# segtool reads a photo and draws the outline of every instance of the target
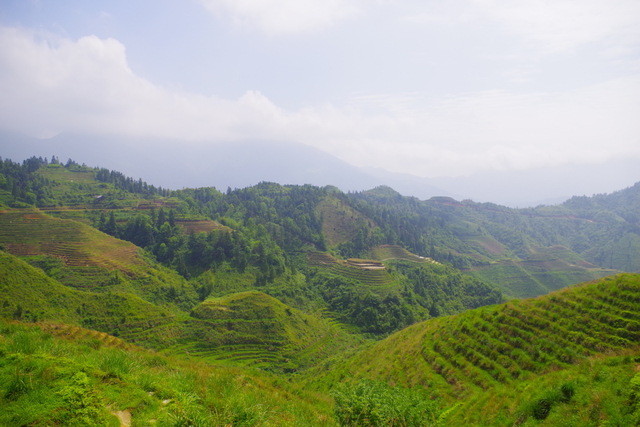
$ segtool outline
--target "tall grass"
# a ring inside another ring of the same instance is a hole
[[[331,413],[331,400],[327,397],[313,395],[277,378],[263,372],[211,366],[200,362],[190,362],[162,356],[130,346],[127,350],[111,347],[105,339],[101,346],[91,346],[77,342],[68,336],[67,341],[34,327],[0,321],[0,426],[43,426],[57,425],[80,426],[119,426],[115,411],[128,411],[131,415],[133,425],[184,426],[209,426],[224,425],[261,427],[278,425],[287,426],[335,426]]]

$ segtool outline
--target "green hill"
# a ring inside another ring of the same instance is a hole
[[[462,402],[451,411],[452,420],[472,420],[479,425],[514,425],[524,409],[518,405],[528,396],[533,399],[556,386],[546,386],[539,389],[526,389],[533,384],[560,384],[572,377],[570,372],[581,372],[582,378],[572,386],[595,399],[601,385],[590,385],[585,369],[598,363],[601,370],[616,371],[602,366],[618,366],[625,373],[618,388],[630,387],[629,382],[634,370],[634,361],[640,357],[640,275],[621,275],[594,282],[572,287],[541,297],[471,310],[454,316],[438,318],[414,325],[390,336],[333,370],[324,380],[330,382],[367,378],[380,379],[392,384],[426,388],[436,395],[444,397],[453,405]],[[495,414],[480,408],[487,399],[492,400]],[[625,399],[621,397],[607,409],[609,415],[614,407],[619,411]],[[502,424],[492,424],[489,417],[495,417]],[[605,359],[616,355],[623,355],[618,359]]]
[[[342,193],[333,193],[324,197],[316,206],[316,212],[321,216],[322,220],[321,229],[328,245],[333,246],[351,241],[357,237],[358,230],[363,226],[370,227],[374,225],[372,221],[360,212],[355,209],[346,201],[336,195]]]
[[[416,255],[460,268],[499,287],[508,297],[529,297],[583,281],[595,279],[621,270],[638,271],[637,258],[639,245],[638,219],[634,212],[639,185],[608,195],[572,199],[560,206],[544,206],[528,209],[512,209],[489,203],[459,202],[449,198],[435,198],[425,201],[402,196],[388,187],[379,187],[369,191],[344,194],[334,189],[309,186],[286,186],[268,183],[222,193],[213,188],[166,190],[124,176],[118,172],[80,166],[72,160],[65,165],[46,163],[43,159],[31,158],[19,165],[6,160],[0,165],[0,174],[6,177],[0,187],[0,203],[14,207],[35,204],[58,218],[72,219],[90,224],[114,236],[130,241],[154,254],[158,260],[186,277],[198,276],[214,262],[229,261],[234,248],[214,248],[200,257],[193,246],[203,242],[187,241],[186,235],[223,230],[241,232],[244,238],[233,242],[236,252],[255,250],[246,239],[265,241],[267,235],[288,257],[300,250],[329,250],[340,258],[378,258],[375,247],[398,246]],[[283,270],[276,261],[262,263],[259,281],[270,281]],[[238,253],[232,258],[239,266],[256,261],[255,256]],[[169,211],[173,215],[168,228],[161,229]],[[269,250],[281,262],[282,254]],[[85,274],[101,274],[95,270]]]
[[[618,215],[586,208],[581,211],[563,206],[528,209],[513,209],[489,203],[461,202],[441,197],[424,201],[402,196],[387,189],[351,194],[351,204],[374,222],[378,228],[361,228],[365,238],[352,242],[351,247],[372,248],[381,243],[399,243],[410,252],[455,266],[497,286],[509,297],[526,297],[540,295],[562,287],[620,272],[612,268],[622,268],[628,271],[637,271],[635,265],[621,260],[634,258],[621,250],[624,245],[634,254],[637,222],[629,213],[624,219]],[[604,255],[596,257],[606,251],[616,262],[604,262]],[[631,198],[627,197],[620,204],[632,205]],[[604,210],[607,203],[599,203],[597,209]],[[380,235],[385,236],[386,242],[380,241]]]
[[[307,314],[286,305],[274,298],[261,292],[250,291],[228,295],[220,298],[210,298],[193,308],[191,315],[194,319],[187,321],[189,329],[183,349],[191,354],[208,360],[226,364],[254,366],[269,370],[281,370],[292,372],[340,352],[346,347],[359,345],[362,341],[347,334],[339,328],[315,316]]]
[[[160,339],[150,331],[155,328],[169,327],[173,324],[175,316],[170,310],[153,304],[129,293],[114,291],[96,293],[72,289],[47,276],[40,270],[31,266],[11,255],[0,251],[0,316],[7,318],[28,321],[51,321],[67,323],[117,335],[131,342],[139,340],[151,345]]]
[[[18,256],[47,272],[52,277],[64,284],[79,290],[104,292],[108,291],[132,293],[154,303],[165,303],[172,302],[187,308],[198,299],[195,290],[181,277],[173,271],[150,261],[143,255],[138,247],[128,242],[114,238],[78,221],[55,218],[45,214],[36,209],[11,209],[0,212],[0,240],[6,251]]]
[[[425,201],[403,196],[387,187],[346,194],[334,188],[282,185],[267,182],[223,193],[213,188],[166,190],[109,170],[31,158],[20,164],[0,159],[0,318],[0,417],[0,425],[119,425],[113,414],[130,415],[134,425],[335,425],[328,395],[313,396],[285,383],[300,383],[333,393],[337,423],[376,425],[510,425],[638,425],[640,316],[640,276],[628,274],[599,278],[623,270],[639,270],[638,185],[612,194],[574,198],[561,205],[522,209],[438,197]],[[17,322],[37,322],[43,332]],[[507,298],[543,296],[531,299],[503,301]],[[594,278],[598,281],[566,288]]]
[[[261,292],[248,292],[207,300],[194,307],[190,314],[155,305],[129,293],[111,290],[96,292],[81,291],[65,286],[31,266],[13,256],[0,251],[0,316],[21,320],[62,322],[86,327],[118,336],[130,342],[173,353],[186,354],[232,365],[256,365],[270,369],[293,371],[307,366],[320,358],[335,354],[360,344],[362,340],[352,336],[316,316],[303,313]]]

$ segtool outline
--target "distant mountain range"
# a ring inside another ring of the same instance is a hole
[[[358,168],[327,153],[303,144],[267,141],[245,141],[221,143],[188,143],[167,139],[63,134],[44,140],[0,130],[1,155],[18,162],[32,156],[49,157],[53,154],[63,162],[68,158],[81,159],[89,166],[99,166],[120,171],[166,188],[174,189],[213,186],[223,191],[228,187],[243,188],[264,181],[291,184],[333,185],[344,191],[362,191],[381,185],[390,186],[404,195],[425,199],[437,196],[448,196],[458,200],[469,199],[480,202],[491,202],[513,207],[525,207],[543,204],[557,204],[575,195],[590,195],[610,192],[627,187],[640,180],[640,170],[635,159],[615,160],[596,165],[572,165],[524,171],[502,171],[482,172],[466,177],[446,177],[426,178],[374,168]]]

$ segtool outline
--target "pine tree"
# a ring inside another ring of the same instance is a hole
[[[165,215],[164,209],[161,207],[158,214],[157,222],[157,226],[158,228],[162,227],[162,226],[166,220]]]
[[[105,224],[104,232],[110,235],[115,236],[117,232],[117,223],[116,223],[114,211],[110,211],[109,219],[106,225]]]

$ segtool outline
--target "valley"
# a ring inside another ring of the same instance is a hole
[[[640,183],[611,194],[572,198],[559,205],[522,209],[441,197],[424,200],[403,196],[387,186],[347,194],[332,186],[284,185],[269,182],[224,192],[211,187],[168,190],[106,169],[33,157],[20,163],[0,159],[0,395],[0,425],[121,425],[124,412],[134,425],[182,426],[353,425],[369,426],[634,425],[640,422],[638,363],[640,359]]]

